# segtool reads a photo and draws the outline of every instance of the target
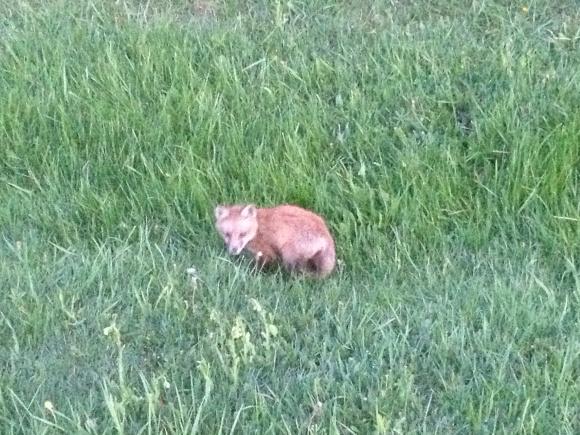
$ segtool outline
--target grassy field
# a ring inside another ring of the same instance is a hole
[[[137,1],[7,0],[0,5],[0,433],[7,433],[439,433],[580,433],[580,13],[577,0],[516,2],[495,0],[373,1]],[[265,205],[289,202],[312,208],[326,217],[336,239],[339,264],[336,273],[326,281],[295,280],[281,271],[258,275],[246,259],[229,259],[213,226],[213,207],[219,202],[250,202]]]

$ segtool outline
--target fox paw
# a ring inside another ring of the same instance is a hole
[[[263,269],[269,266],[272,261],[272,259],[266,255],[261,251],[258,251],[255,255],[255,262],[259,269]]]

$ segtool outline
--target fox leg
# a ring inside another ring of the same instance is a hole
[[[268,267],[274,263],[276,258],[275,254],[265,247],[264,249],[259,249],[254,252],[254,259],[257,266],[260,270]]]
[[[334,250],[329,248],[325,243],[321,243],[317,246],[313,246],[307,251],[302,250],[297,247],[289,247],[283,251],[286,253],[283,259],[284,265],[289,272],[296,272],[308,277],[317,278],[322,278],[328,275],[334,267],[335,261],[335,257]],[[299,254],[288,254],[296,251]]]
[[[296,262],[290,263],[285,263],[286,268],[289,272],[303,277],[310,278],[316,278],[320,276],[319,272],[316,266],[311,259],[302,259]]]
[[[270,262],[269,258],[267,256],[266,257],[262,251],[258,251],[255,255],[254,258],[255,262],[258,266],[261,269],[268,265]]]
[[[318,252],[312,257],[308,260],[307,264],[309,273],[318,278],[323,278],[327,276],[331,273],[335,266],[336,260],[334,249],[325,248]]]
[[[287,249],[282,251],[285,253],[282,259],[283,264],[286,270],[292,273],[303,273],[307,272],[307,259],[305,259],[303,255],[299,254],[291,254],[290,252],[296,251],[293,249]]]

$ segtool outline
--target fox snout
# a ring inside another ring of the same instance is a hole
[[[229,254],[235,256],[240,254],[244,247],[244,245],[242,244],[236,245],[230,244],[227,246],[228,252]]]

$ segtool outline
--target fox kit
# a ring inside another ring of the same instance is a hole
[[[270,208],[258,208],[253,205],[219,205],[215,209],[216,228],[224,240],[231,255],[238,255],[245,248],[252,253],[260,268],[276,262],[281,262],[287,270],[297,272],[316,277],[322,278],[331,273],[335,265],[335,247],[333,239],[323,219],[315,213],[296,206],[288,205],[283,205]]]

